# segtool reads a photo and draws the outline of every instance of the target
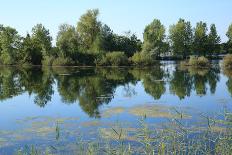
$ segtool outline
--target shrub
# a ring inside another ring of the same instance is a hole
[[[183,62],[181,62],[181,65],[190,66],[202,68],[211,66],[210,65],[210,63],[208,59],[203,56],[199,57],[191,56],[190,57],[189,61],[185,62],[187,61]]]
[[[136,52],[130,59],[131,62],[135,65],[142,65],[142,66],[146,65],[150,65],[154,63],[154,62],[149,54],[148,54],[144,52]]]
[[[118,66],[127,65],[128,63],[128,59],[124,52],[114,51],[115,52],[110,52],[105,54],[105,56],[100,57],[100,59],[96,62],[94,62],[98,64],[96,65],[104,65],[108,66],[106,65]]]
[[[57,57],[59,58],[54,59],[53,64],[52,62],[52,66],[70,66],[76,64],[70,59],[72,58]]]
[[[14,58],[8,53],[5,52],[1,54],[0,57],[0,63],[4,65],[14,65],[16,63]]]
[[[227,54],[223,59],[223,67],[229,69],[231,69],[232,67],[232,54]]]
[[[47,66],[52,66],[53,62],[55,58],[53,57],[45,56],[42,61],[42,65]]]

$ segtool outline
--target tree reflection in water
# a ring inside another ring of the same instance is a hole
[[[130,86],[138,84],[139,80],[142,84],[146,93],[151,95],[156,100],[160,99],[162,95],[166,93],[166,88],[169,88],[169,90],[172,94],[177,96],[181,99],[183,99],[187,96],[191,96],[194,91],[197,95],[202,96],[207,94],[207,88],[213,94],[215,93],[217,85],[220,79],[220,69],[216,67],[209,69],[183,68],[176,66],[175,70],[171,72],[163,69],[162,65],[157,65],[153,67],[143,68],[100,68],[96,67],[90,68],[76,68],[72,67],[66,68],[56,67],[58,68],[34,67],[25,68],[9,67],[0,67],[0,101],[5,100],[26,92],[30,95],[34,95],[34,103],[41,107],[45,107],[51,100],[56,88],[64,104],[68,104],[79,103],[80,107],[91,117],[100,117],[99,106],[110,103],[114,97],[116,89],[120,86],[123,86],[124,95],[128,97],[133,97],[136,93],[134,89]],[[232,75],[227,71],[223,71],[229,78],[227,82],[228,91],[232,94]]]

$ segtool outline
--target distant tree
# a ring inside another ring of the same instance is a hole
[[[20,52],[21,46],[21,41],[22,39],[18,33],[14,28],[9,27],[5,27],[2,25],[0,25],[0,63],[9,65],[13,64],[17,64],[20,59],[21,55],[22,56]]]
[[[83,46],[84,50],[88,51],[95,50],[94,48],[93,50],[94,45],[98,44],[99,38],[101,27],[101,23],[102,22],[98,21],[99,10],[98,9],[94,9],[92,10],[88,10],[87,13],[83,14],[80,18],[79,22],[77,24],[77,31],[80,36],[81,45]],[[95,46],[95,48],[99,48],[97,47]]]
[[[228,38],[229,40],[227,41],[232,43],[232,23],[228,28],[226,35]]]
[[[59,57],[69,57],[73,59],[74,61],[78,59],[78,54],[80,51],[80,47],[79,38],[78,34],[73,26],[67,24],[63,24],[59,26],[59,31],[58,33],[56,45],[57,45],[59,51],[58,54]]]
[[[53,54],[52,51],[52,45],[51,40],[52,42],[52,37],[50,35],[49,30],[45,28],[42,24],[38,24],[32,28],[32,33],[31,38],[33,42],[34,42],[37,47],[36,48],[40,51],[41,51],[43,56],[51,56]]]
[[[141,49],[141,44],[142,44],[140,40],[137,37],[137,36],[129,31],[129,32],[126,33],[126,35],[118,35],[114,34],[113,41],[113,46],[111,50],[112,51],[120,51],[124,52],[127,56],[128,57],[134,56],[133,55],[136,51],[140,51]]]
[[[149,53],[150,53],[155,56],[155,57],[160,56],[161,53],[166,52],[164,51],[165,37],[165,29],[164,25],[161,24],[160,20],[154,19],[153,22],[146,26],[143,35],[144,40],[143,47],[143,51]]]
[[[170,26],[169,34],[169,38],[171,42],[171,47],[174,55],[181,55],[185,58],[187,56],[191,54],[191,51],[193,39],[193,34],[192,30],[191,23],[186,21],[183,19],[179,19],[179,20],[177,23],[177,24]]]
[[[220,37],[217,33],[216,27],[215,24],[212,24],[210,27],[210,31],[208,37],[208,45],[207,49],[209,53],[210,54],[214,53],[215,54],[219,54],[220,50]]]
[[[104,52],[105,51],[113,51],[114,49],[114,34],[113,32],[108,25],[104,24],[105,25],[101,26],[100,36],[101,40],[101,45],[100,45]]]
[[[22,60],[21,60],[23,64],[25,64],[40,65],[42,60],[42,53],[37,47],[37,46],[36,42],[34,42],[29,34],[27,34],[25,38],[23,38],[22,48],[22,52],[23,56]]]
[[[206,56],[208,50],[207,49],[207,24],[201,21],[197,23],[196,26],[194,34],[194,53],[198,55],[202,55]]]
[[[226,48],[227,52],[232,53],[232,24],[231,24],[228,29],[226,35],[228,37],[228,41],[226,45]]]

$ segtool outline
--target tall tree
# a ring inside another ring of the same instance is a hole
[[[228,28],[226,35],[227,36],[229,40],[228,40],[231,44],[232,42],[232,23]]]
[[[219,46],[220,42],[220,37],[217,33],[216,27],[215,24],[212,24],[210,27],[210,31],[208,37],[208,47],[207,49],[209,53],[210,51],[210,54],[219,54],[220,50],[220,44]]]
[[[35,44],[36,44],[38,49],[41,51],[43,56],[51,56],[52,54],[52,45],[51,40],[52,42],[52,37],[50,35],[49,30],[45,28],[42,24],[38,24],[32,28],[32,33],[31,38]]]
[[[208,31],[207,27],[207,24],[201,21],[197,23],[196,26],[194,34],[194,53],[198,55],[202,55],[206,56],[207,52],[207,29]]]
[[[80,49],[79,41],[79,37],[78,34],[73,26],[67,24],[63,24],[59,26],[59,30],[57,38],[57,40],[56,44],[59,50],[58,56],[59,55],[61,57],[69,57],[73,59],[75,61],[76,58],[77,60],[78,53]]]
[[[95,48],[97,48],[96,45],[99,40],[98,41],[101,28],[101,23],[102,22],[98,21],[99,10],[98,9],[94,9],[92,10],[88,10],[85,14],[81,16],[79,21],[77,24],[77,31],[80,36],[81,43],[84,49],[89,51],[92,50],[96,50],[94,49],[93,48],[95,44]]]
[[[37,47],[37,46],[36,42],[34,42],[29,34],[28,33],[24,39],[23,37],[22,50],[23,57],[21,61],[23,62],[21,63],[25,63],[35,65],[40,65],[42,60],[42,52]]]
[[[191,49],[193,38],[193,34],[192,30],[191,23],[186,21],[183,19],[179,19],[179,20],[177,23],[177,24],[170,26],[169,33],[169,38],[171,42],[171,45],[173,52],[174,55],[181,55],[185,58],[187,56],[191,54]]]
[[[160,56],[160,54],[164,52],[164,48],[165,42],[164,44],[165,36],[165,29],[164,25],[161,24],[160,20],[156,19],[154,19],[150,24],[146,26],[143,35],[144,40],[143,47],[143,51],[153,55],[156,56]]]
[[[232,53],[232,24],[231,24],[228,29],[226,35],[228,37],[228,41],[226,45],[226,48],[227,52]]]
[[[21,46],[21,39],[22,39],[16,30],[16,29],[9,27],[5,27],[2,25],[0,25],[0,63],[9,65],[14,64],[16,64],[20,58],[22,56],[20,52]]]

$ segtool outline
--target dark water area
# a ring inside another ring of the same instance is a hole
[[[40,148],[45,148],[49,146],[59,147],[63,151],[74,149],[73,143],[81,139],[92,141],[99,139],[110,139],[109,130],[117,124],[133,132],[138,126],[138,121],[141,117],[146,116],[146,122],[151,126],[158,128],[164,123],[175,117],[176,113],[183,112],[186,126],[193,126],[197,128],[203,128],[207,125],[200,123],[204,115],[221,118],[221,113],[226,110],[231,111],[232,79],[232,71],[223,71],[220,66],[220,62],[215,62],[212,68],[208,69],[185,68],[180,66],[175,62],[167,62],[163,61],[159,66],[141,68],[93,67],[85,68],[69,67],[65,68],[59,67],[54,68],[42,67],[20,68],[22,67],[0,67],[0,109],[1,113],[0,122],[0,154],[12,154],[21,148],[30,145],[34,145]],[[59,125],[59,134],[57,138],[57,125]],[[133,141],[132,137],[127,139]],[[220,130],[221,125],[216,129]]]

